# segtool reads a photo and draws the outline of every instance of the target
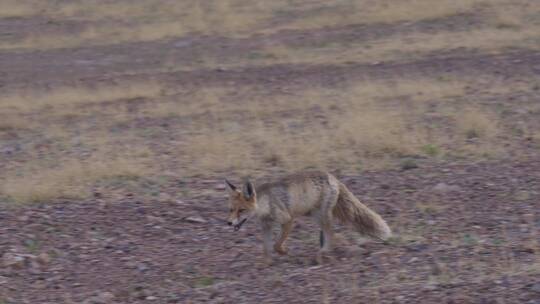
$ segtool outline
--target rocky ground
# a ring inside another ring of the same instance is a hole
[[[361,239],[346,227],[338,227],[339,235],[333,255],[321,265],[316,263],[318,229],[308,218],[297,221],[289,243],[289,256],[276,256],[270,268],[262,262],[259,229],[253,221],[235,233],[224,221],[227,207],[222,182],[218,180],[193,181],[186,183],[171,181],[170,190],[184,187],[216,190],[214,194],[185,198],[176,195],[164,196],[155,201],[142,201],[132,196],[112,201],[106,198],[96,198],[81,202],[63,202],[0,210],[1,228],[2,268],[0,272],[0,290],[5,303],[246,303],[256,302],[267,303],[291,302],[314,303],[378,302],[383,303],[537,303],[540,297],[538,249],[540,174],[540,158],[521,163],[491,163],[432,165],[405,171],[367,172],[361,175],[340,177],[357,196],[387,219],[398,237],[386,244]]]

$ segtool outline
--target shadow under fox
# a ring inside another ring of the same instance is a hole
[[[334,218],[351,225],[355,230],[363,235],[384,240],[391,236],[391,230],[385,221],[376,213],[363,204],[335,177],[329,173],[323,172],[304,172],[285,177],[275,182],[265,183],[255,187],[248,180],[241,189],[226,180],[229,191],[230,210],[228,220],[228,224],[233,226],[236,231],[249,219],[255,217],[259,219],[263,233],[263,245],[266,262],[271,260],[272,238],[272,226],[277,223],[281,225],[281,233],[272,248],[279,254],[287,254],[284,243],[292,229],[294,219],[299,216],[308,215],[315,217],[321,228],[320,236],[321,254],[330,251],[333,237],[333,230],[332,226]]]

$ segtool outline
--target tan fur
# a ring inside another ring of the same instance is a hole
[[[255,189],[249,181],[245,184],[242,191],[228,182],[230,207],[229,224],[239,229],[246,220],[252,217],[257,217],[262,225],[265,256],[269,261],[272,237],[272,226],[276,223],[281,224],[281,233],[272,248],[280,254],[286,254],[285,242],[292,229],[294,218],[305,215],[311,215],[317,219],[321,227],[321,252],[326,252],[330,250],[333,237],[333,221],[334,217],[345,223],[349,223],[361,234],[379,239],[387,239],[391,234],[390,229],[384,220],[376,213],[363,204],[348,190],[346,186],[329,173],[315,171],[317,172],[304,172],[288,176],[274,182],[264,183]],[[245,210],[242,215],[241,210]]]
[[[360,202],[347,188],[344,184],[340,183],[340,192],[337,204],[333,211],[334,216],[341,220],[343,222],[352,224],[356,231],[364,235],[385,240],[391,236],[391,231],[389,227],[379,214],[376,213]]]

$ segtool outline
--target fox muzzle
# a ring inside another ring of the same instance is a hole
[[[234,226],[234,231],[238,231],[245,222],[246,222],[247,218],[244,218],[244,219],[235,225]]]

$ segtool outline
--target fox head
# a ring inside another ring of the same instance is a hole
[[[254,188],[251,182],[247,181],[244,185],[242,190],[240,190],[235,186],[227,180],[225,180],[227,187],[229,190],[229,208],[228,225],[233,226],[235,231],[239,230],[246,220],[253,216],[256,206],[256,193]]]

